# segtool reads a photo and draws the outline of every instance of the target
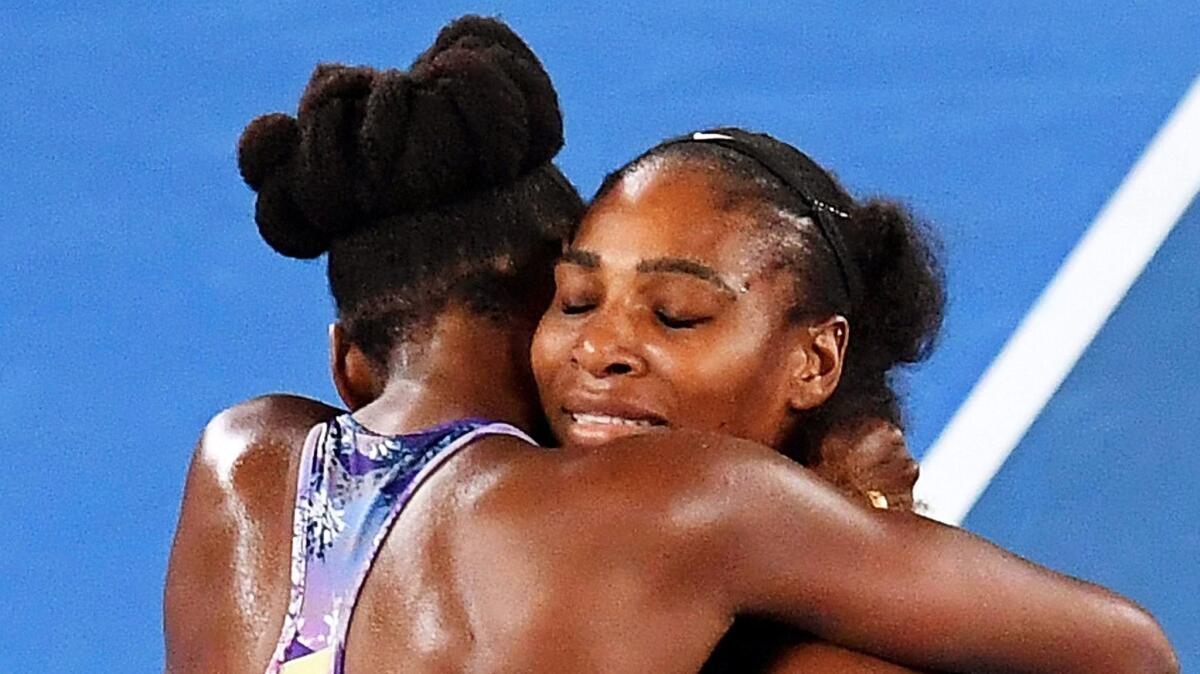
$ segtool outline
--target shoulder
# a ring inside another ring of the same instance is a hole
[[[216,534],[229,534],[250,520],[257,527],[269,527],[290,517],[295,469],[306,437],[312,427],[337,415],[339,410],[318,401],[291,395],[274,394],[247,400],[219,412],[205,426],[194,449],[185,484],[176,537],[176,549],[190,541],[204,541]],[[237,522],[227,521],[232,516]]]
[[[719,494],[746,482],[753,482],[781,471],[808,474],[806,470],[769,447],[753,442],[715,433],[684,430],[672,430],[631,436],[600,447],[576,450],[581,456],[579,462],[587,465],[594,478],[644,483],[648,487],[673,492],[699,490],[705,493]]]
[[[717,434],[674,430],[634,436],[602,446],[579,451],[574,478],[567,481],[582,499],[613,504],[607,519],[631,530],[639,529],[653,533],[672,532],[675,539],[704,548],[693,571],[699,575],[705,566],[720,576],[732,565],[743,565],[755,550],[771,551],[782,544],[780,537],[785,534],[789,551],[815,537],[831,521],[864,522],[871,509],[848,500],[810,471],[765,445]]]
[[[215,507],[236,502],[237,510],[256,518],[290,513],[295,468],[308,433],[316,425],[334,418],[341,410],[312,399],[287,394],[272,394],[247,400],[220,411],[204,427],[194,449],[186,480],[181,511],[180,532],[194,521],[213,523],[220,513],[229,512],[229,508]]]
[[[330,420],[343,411],[316,400],[288,394],[271,394],[250,399],[220,411],[204,427],[194,451],[192,474],[202,471],[223,484],[232,485],[244,482],[242,474],[270,468],[259,464],[298,452],[310,429],[317,424]]]
[[[341,410],[312,399],[287,394],[271,394],[247,400],[220,411],[206,424],[194,448],[184,490],[178,536],[197,522],[211,522],[227,509],[213,507],[236,500],[241,511],[267,505],[272,511],[287,503],[281,497],[291,493],[291,472],[311,427],[337,416]]]
[[[508,475],[515,479],[504,482],[505,491],[537,493],[539,498],[529,498],[531,509],[540,507],[551,493],[555,504],[585,504],[587,510],[615,522],[623,518],[644,519],[651,516],[669,516],[684,504],[688,507],[703,505],[707,501],[723,501],[729,505],[731,492],[757,493],[753,484],[776,478],[779,472],[800,472],[800,480],[809,479],[807,470],[771,449],[760,444],[714,433],[672,429],[630,436],[597,446],[566,446],[550,450],[525,453],[523,460],[513,461],[511,456],[496,463],[508,464]],[[556,508],[551,511],[574,517],[577,513],[568,508]]]
[[[710,544],[733,535],[733,529],[760,510],[759,504],[781,497],[779,481],[797,480],[803,485],[818,482],[805,469],[765,446],[719,434],[672,430],[631,436],[597,447],[564,447],[544,454],[549,461],[530,460],[531,464],[546,464],[550,469],[538,471],[536,489],[523,484],[519,491],[539,494],[535,500],[530,496],[531,508],[542,508],[542,517],[558,517],[579,528],[597,533],[617,531],[622,539],[645,535],[648,543],[657,546],[667,542]]]

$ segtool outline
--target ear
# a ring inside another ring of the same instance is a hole
[[[377,375],[376,370],[369,358],[351,339],[340,323],[336,322],[329,326],[330,352],[330,362],[333,381],[340,397],[349,410],[353,412],[378,398],[382,390],[382,382]]]
[[[791,356],[791,375],[789,379],[789,405],[794,410],[805,410],[815,408],[827,401],[839,384],[843,369],[845,352],[849,341],[849,325],[847,319],[840,315],[835,315],[819,323],[806,326]]]

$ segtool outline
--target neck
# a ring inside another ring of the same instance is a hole
[[[391,372],[379,397],[354,413],[357,419],[377,432],[391,434],[409,432],[457,418],[478,417],[507,422],[529,431],[539,423],[540,415],[529,362],[529,349],[533,326],[521,321],[502,323],[485,319],[459,307],[452,307],[441,313],[421,340],[400,345],[393,353]]]

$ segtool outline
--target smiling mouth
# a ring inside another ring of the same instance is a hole
[[[631,418],[601,414],[574,412],[567,412],[574,423],[601,426],[610,426],[634,428],[650,428],[658,426],[665,426],[665,422],[657,419],[637,418]]]
[[[603,445],[624,437],[653,432],[667,427],[667,420],[641,409],[620,409],[619,406],[615,409],[580,411],[563,408],[564,417],[569,420],[560,440],[572,444],[591,446]]]

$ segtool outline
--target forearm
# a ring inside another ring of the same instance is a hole
[[[814,642],[793,645],[767,670],[768,674],[810,674],[814,672],[838,672],[842,674],[916,674],[916,670],[909,669],[871,656],[848,650],[826,642]]]
[[[734,606],[737,612],[767,612],[831,642],[914,667],[943,671],[1074,672],[1149,672],[1163,674],[1178,670],[1174,655],[1160,628],[1149,615],[1128,601],[1098,587],[1040,568],[964,531],[909,514],[880,512],[846,501],[809,474],[780,462],[768,467],[747,465],[736,479],[725,478],[742,496],[735,540],[724,561],[738,576],[736,591],[745,603]]]
[[[1103,588],[1038,566],[963,530],[911,515],[886,518],[904,540],[911,540],[906,557],[911,572],[909,604],[918,607],[923,598],[929,603],[915,611],[935,618],[921,626],[942,636],[941,642],[956,646],[953,650],[964,655],[962,664],[946,662],[958,671],[1147,672],[1162,674],[1178,670],[1178,665],[1163,632],[1151,616],[1130,601]],[[958,649],[968,645],[981,657],[971,658],[971,652]]]
[[[1151,617],[1129,601],[1103,589],[1032,564],[966,532],[911,515],[879,514],[883,530],[879,535],[879,552],[858,552],[862,567],[871,573],[855,577],[856,591],[878,599],[875,607],[863,613],[873,619],[849,622],[832,619],[812,631],[829,639],[915,665],[949,671],[1130,672],[1164,674],[1179,669],[1161,630]],[[847,558],[855,553],[842,549]]]

